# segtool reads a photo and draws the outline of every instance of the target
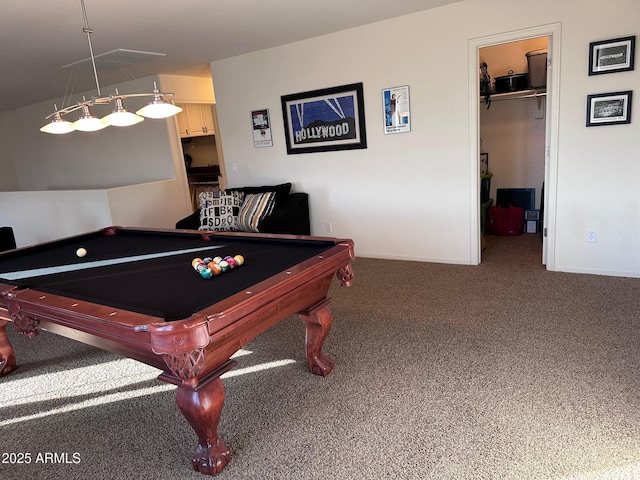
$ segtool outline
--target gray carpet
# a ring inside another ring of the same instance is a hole
[[[337,363],[331,375],[323,379],[307,372],[304,354],[304,325],[295,317],[288,318],[247,346],[235,369],[224,378],[227,395],[219,432],[231,449],[232,460],[219,479],[508,479],[601,480],[640,479],[640,279],[547,272],[541,264],[540,240],[534,234],[517,237],[489,237],[480,267],[357,258],[354,267],[356,276],[353,288],[332,287],[334,325],[323,350]],[[197,437],[176,408],[173,387],[155,380],[157,370],[45,332],[31,341],[20,337],[8,326],[20,368],[0,381],[0,479],[196,479],[205,477],[191,470],[190,460]],[[31,453],[31,464],[10,463],[21,451]],[[59,454],[45,464],[46,452]]]

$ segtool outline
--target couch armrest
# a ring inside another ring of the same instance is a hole
[[[0,252],[8,250],[16,249],[16,243],[13,228],[8,226],[0,227]]]
[[[190,215],[182,219],[177,222],[175,228],[178,229],[197,230],[200,226],[200,210],[197,210]]]
[[[307,193],[297,192],[289,195],[284,202],[277,206],[273,213],[264,219],[260,224],[259,228],[260,232],[280,234],[310,235],[310,225],[308,195]]]

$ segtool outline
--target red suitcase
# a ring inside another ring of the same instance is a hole
[[[488,234],[499,235],[509,235],[513,236],[522,234],[524,225],[524,208],[520,207],[516,207],[508,203],[504,203],[489,208],[486,223],[486,230]]]

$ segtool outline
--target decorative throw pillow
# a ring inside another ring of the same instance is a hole
[[[263,193],[249,194],[245,196],[245,199],[238,216],[238,229],[245,232],[259,232],[259,227],[262,220],[268,215],[272,213],[275,204],[276,192],[265,192]]]
[[[227,231],[238,231],[237,221],[244,199],[244,194],[241,192],[225,192],[213,191],[211,192],[203,192],[199,195],[200,205],[200,230]]]
[[[273,185],[240,187],[230,188],[226,190],[227,192],[232,191],[238,191],[243,192],[245,195],[252,194],[270,192],[275,192],[276,195],[274,208],[276,208],[284,202],[285,202],[290,193],[292,186],[291,182],[275,185]]]

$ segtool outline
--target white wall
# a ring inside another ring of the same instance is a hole
[[[0,148],[0,191],[5,191],[20,190],[20,183],[16,167],[15,160],[14,144],[12,140],[15,135],[15,122],[13,121],[14,115],[14,111],[9,111],[0,113],[0,144],[3,148]]]
[[[178,180],[167,180],[110,189],[106,191],[111,219],[113,225],[149,228],[174,228],[175,222],[185,216],[185,205],[181,202],[167,202],[166,198],[175,198],[180,187]]]
[[[610,0],[605,9],[617,15],[604,15],[601,1],[567,2],[540,0],[535,6],[507,0],[466,0],[452,5],[238,57],[211,62],[228,183],[232,186],[292,181],[295,189],[310,193],[313,234],[325,234],[325,222],[332,222],[334,235],[354,238],[359,256],[459,263],[471,263],[470,169],[469,46],[471,39],[561,22],[561,45],[560,92],[556,222],[555,270],[640,276],[640,213],[637,183],[640,166],[636,156],[640,146],[637,123],[629,125],[585,128],[586,94],[631,89],[640,82],[640,71],[587,77],[588,47],[590,41],[640,33],[640,3],[634,0]],[[283,131],[280,95],[363,81],[368,144],[368,149],[287,156]],[[410,85],[412,133],[383,135],[381,89],[401,85]],[[248,117],[251,109],[270,108],[274,147],[254,149]],[[585,242],[587,228],[598,229],[598,242],[590,245]],[[634,102],[633,117],[638,118],[638,102]],[[237,172],[228,166],[235,163]]]
[[[9,225],[13,228],[17,246],[22,247],[86,232],[108,226],[113,224],[109,207],[106,191],[102,190],[85,191],[44,191],[0,192],[0,225]]]
[[[82,233],[114,225],[150,228],[173,228],[176,220],[184,216],[185,206],[183,202],[167,202],[168,199],[177,197],[182,187],[176,179],[107,189],[43,191],[0,192],[0,225],[13,226],[17,247],[22,247]]]

